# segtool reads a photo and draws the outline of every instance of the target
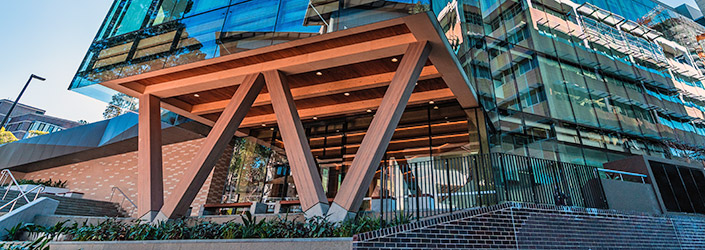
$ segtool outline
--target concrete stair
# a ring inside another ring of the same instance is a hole
[[[57,200],[59,204],[55,214],[60,215],[90,216],[105,217],[129,217],[127,213],[119,204],[111,202],[77,198],[66,197],[49,194],[40,194],[39,197],[45,197]],[[5,198],[5,199],[0,200],[0,206],[5,204],[19,196],[19,192],[10,190]],[[20,198],[15,206],[15,209],[27,203],[24,198]],[[12,205],[10,205],[0,210],[0,214],[6,213]],[[5,189],[0,188],[0,198],[4,195]],[[28,195],[30,202],[34,197],[34,193]]]

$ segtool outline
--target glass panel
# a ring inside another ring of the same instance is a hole
[[[569,100],[569,96],[566,89],[560,68],[557,62],[552,60],[541,57],[539,57],[539,63],[541,71],[541,75],[546,88],[547,95],[551,116],[557,119],[570,121],[574,121],[574,117],[571,108],[571,104]]]
[[[114,31],[110,36],[114,36],[124,34],[130,32],[135,31],[141,28],[148,10],[149,10],[152,0],[132,0],[127,2],[127,9],[121,15],[115,26]]]

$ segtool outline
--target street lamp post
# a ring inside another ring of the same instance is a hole
[[[32,79],[37,79],[41,81],[45,81],[46,79],[42,77],[32,74],[26,83],[15,101],[10,108],[8,112],[1,123],[0,124],[0,128],[4,128],[6,123],[8,120],[13,110],[19,101]]]

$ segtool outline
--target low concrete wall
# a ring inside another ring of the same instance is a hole
[[[618,180],[602,179],[602,183],[609,208],[612,209],[624,211],[631,211],[644,212],[652,214],[660,214],[661,212],[660,206],[653,189],[650,184],[622,181]]]
[[[47,227],[53,226],[60,222],[66,222],[66,225],[73,225],[71,224],[76,223],[81,226],[84,222],[89,225],[96,225],[101,223],[107,220],[115,220],[127,223],[131,223],[137,219],[131,218],[123,218],[119,217],[115,218],[105,217],[78,216],[66,215],[50,215],[42,214],[35,217],[33,223],[39,225]]]
[[[0,217],[0,238],[4,238],[7,234],[7,230],[23,222],[28,223],[34,221],[35,216],[45,214],[54,214],[58,206],[59,202],[55,200],[45,197],[41,197],[36,200],[26,204]]]
[[[267,250],[315,250],[342,249],[349,250],[352,246],[352,238],[321,238],[319,239],[248,239],[226,240],[180,240],[158,241],[124,241],[102,242],[54,242],[50,243],[50,249],[55,250],[73,250],[77,249],[88,250],[116,249],[133,250],[147,250],[168,249],[172,250],[181,249],[203,249],[236,250],[256,249]]]

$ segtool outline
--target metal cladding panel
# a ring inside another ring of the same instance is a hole
[[[75,153],[113,143],[133,138],[137,136],[137,115],[129,113],[112,119],[82,126],[53,133],[34,137],[7,144],[0,146],[0,168],[7,168],[49,159]]]
[[[134,126],[137,126],[138,120],[138,115],[131,113],[126,113],[126,114],[116,117],[108,121],[107,126],[104,132],[98,145],[104,145],[109,144],[109,141],[116,139],[123,133],[128,129]]]

